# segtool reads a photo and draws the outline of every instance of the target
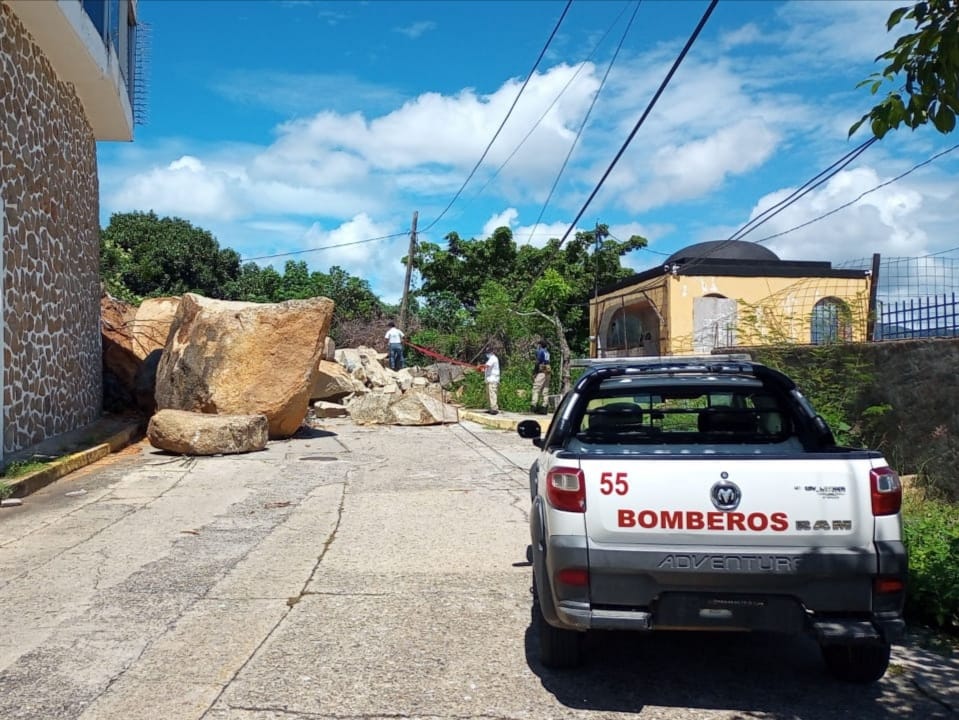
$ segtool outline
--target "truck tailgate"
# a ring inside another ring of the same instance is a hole
[[[829,547],[873,553],[873,519],[870,506],[869,460],[818,456],[806,458],[704,457],[672,457],[664,458],[584,458],[581,462],[586,488],[586,528],[589,546],[648,544],[663,548],[680,545],[749,548]]]

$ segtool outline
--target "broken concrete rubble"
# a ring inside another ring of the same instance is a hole
[[[462,378],[462,368],[448,364],[405,368],[395,372],[385,365],[387,354],[365,346],[354,348],[340,348],[335,351],[336,365],[320,362],[313,390],[313,401],[322,400],[341,404],[357,424],[427,425],[458,422],[457,408],[449,403],[451,386],[455,380]],[[442,378],[448,382],[445,387],[438,382]],[[346,392],[352,382],[353,392]]]

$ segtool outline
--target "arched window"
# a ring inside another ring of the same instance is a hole
[[[846,303],[838,298],[832,297],[826,297],[817,302],[813,308],[811,318],[810,337],[812,344],[823,344],[842,341],[848,341],[852,339],[852,321],[850,309]]]
[[[601,350],[604,354],[608,352],[613,355],[654,355],[659,353],[659,321],[653,309],[644,302],[623,307],[616,308],[606,314],[605,330],[602,334]]]

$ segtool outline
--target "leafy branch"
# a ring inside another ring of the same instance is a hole
[[[893,48],[877,57],[876,61],[887,61],[885,68],[859,83],[858,87],[868,86],[873,96],[887,83],[894,83],[895,89],[850,127],[849,133],[851,137],[866,121],[877,139],[903,124],[913,129],[930,121],[940,133],[947,134],[955,128],[959,105],[959,4],[954,0],[925,0],[910,7],[900,7],[892,12],[887,22],[887,31],[910,19],[915,25],[914,31],[899,37]]]

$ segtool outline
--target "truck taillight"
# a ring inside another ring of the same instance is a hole
[[[577,468],[555,467],[548,472],[546,480],[547,492],[547,498],[551,506],[556,509],[569,512],[585,513],[585,481],[583,471]]]
[[[558,582],[577,587],[589,587],[589,573],[587,569],[583,568],[566,568],[556,572],[556,578]]]
[[[900,511],[902,500],[902,488],[898,474],[888,467],[881,467],[870,470],[870,475],[872,510],[874,516],[880,516],[896,514]]]

